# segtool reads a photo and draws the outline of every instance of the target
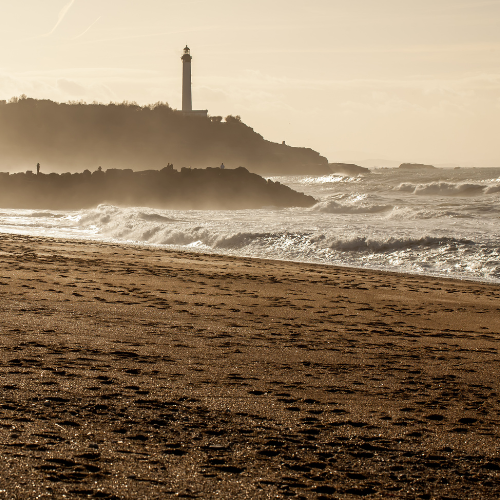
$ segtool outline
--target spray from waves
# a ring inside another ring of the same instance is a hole
[[[483,194],[492,194],[500,191],[500,185],[489,185],[469,183],[465,182],[461,183],[453,183],[440,181],[421,184],[405,183],[400,184],[394,188],[397,191],[407,192],[412,194],[419,195],[455,196],[475,196]]]
[[[110,220],[111,216],[116,215],[124,212],[120,208],[109,205],[99,204],[95,209],[91,209],[84,212],[81,216],[79,220],[80,225],[85,226],[91,225],[100,222],[104,218]]]
[[[339,184],[345,184],[358,183],[363,181],[363,175],[354,176],[350,176],[346,174],[336,173],[318,177],[310,176],[288,176],[284,177],[282,176],[272,177],[268,178],[275,182],[279,182],[286,185],[323,186]]]
[[[363,180],[363,176],[351,176],[344,174],[330,174],[325,176],[317,177],[306,177],[301,179],[300,183],[307,185],[324,185],[328,184],[351,183],[355,183],[359,182]]]

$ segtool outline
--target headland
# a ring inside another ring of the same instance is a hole
[[[229,168],[246,167],[249,171],[263,175],[325,175],[330,173],[327,159],[311,149],[270,142],[247,125],[237,116],[209,116],[201,117],[173,109],[167,103],[158,103],[148,106],[140,106],[134,103],[110,104],[59,103],[48,100],[38,100],[22,96],[0,105],[0,171],[14,171],[20,166],[26,170],[39,162],[56,172],[79,172],[93,165],[93,169],[100,165],[105,169],[117,168],[139,170],[153,169],[158,170],[171,163],[180,168],[185,167],[202,168],[224,164]]]

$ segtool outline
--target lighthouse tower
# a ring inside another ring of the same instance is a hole
[[[192,58],[189,47],[186,45],[183,55],[181,58],[183,62],[183,68],[182,91],[182,112],[191,112],[192,110],[191,80],[191,62]]]
[[[183,54],[181,58],[183,62],[182,93],[182,112],[187,115],[191,116],[204,117],[206,118],[208,115],[208,110],[193,110],[192,107],[191,78],[191,62],[192,58],[189,47],[188,48],[187,44],[183,51]]]

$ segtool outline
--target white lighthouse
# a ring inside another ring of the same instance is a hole
[[[186,45],[183,55],[181,58],[183,62],[182,94],[182,112],[191,112],[192,110],[191,80],[191,62],[192,58],[189,47]]]
[[[183,51],[183,54],[181,58],[183,62],[182,87],[182,112],[189,115],[194,116],[207,117],[208,113],[208,110],[193,110],[192,107],[191,76],[191,62],[192,58],[189,47],[186,45]]]

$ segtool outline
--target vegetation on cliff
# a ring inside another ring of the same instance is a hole
[[[140,106],[134,103],[111,104],[58,103],[48,100],[37,100],[22,96],[0,104],[0,171],[17,171],[33,168],[39,161],[47,171],[63,172],[97,168],[100,164],[104,168],[131,168],[135,170],[160,169],[171,163],[179,167],[190,167],[201,168],[218,166],[222,163],[231,168],[242,166],[249,170],[263,175],[318,174],[328,173],[327,160],[312,149],[292,147],[267,141],[237,117],[229,116],[223,121],[222,117],[215,116],[207,118],[188,116],[171,108],[165,102],[147,106]]]

